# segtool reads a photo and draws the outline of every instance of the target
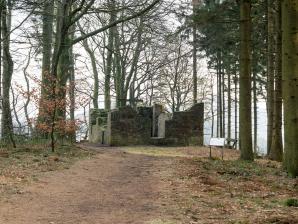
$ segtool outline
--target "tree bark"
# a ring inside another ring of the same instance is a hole
[[[216,88],[217,88],[216,92],[217,98],[216,96],[217,111],[216,109],[217,115],[217,120],[216,118],[217,123],[216,128],[216,137],[219,138],[220,136],[220,115],[221,117],[220,112],[220,105],[219,100],[220,102],[219,94],[220,90],[219,92],[220,77],[218,65],[218,61],[217,59],[216,75],[217,80],[216,81]]]
[[[220,138],[223,138],[223,116],[222,95],[222,62],[221,52],[219,50],[218,55],[218,77],[219,75],[218,82],[218,95],[219,111],[218,110],[219,116],[219,134]]]
[[[275,0],[267,0],[267,7],[268,13],[267,11],[268,29],[268,33],[267,54],[267,155],[269,155],[270,154],[272,138],[273,127],[273,123],[274,101],[274,4]]]
[[[298,0],[284,0],[282,3],[282,67],[283,89],[284,111],[284,129],[285,143],[284,166],[291,177],[298,177],[298,87],[298,44],[297,40],[298,32]]]
[[[281,2],[277,0],[276,21],[276,52],[275,75],[275,79],[274,102],[273,126],[271,147],[270,151],[269,158],[276,161],[282,161],[283,154],[283,150],[282,127],[282,62],[281,60],[282,54],[281,21]]]
[[[24,105],[24,109],[26,120],[27,120],[28,130],[29,133],[28,134],[32,135],[33,131],[32,122],[30,120],[28,111],[28,107],[31,99],[30,92],[30,84],[27,72],[27,70],[30,64],[32,48],[31,50],[31,47],[28,55],[28,59],[26,64],[23,70],[23,72],[26,84],[27,98]]]
[[[93,99],[92,97],[93,103],[93,107],[96,109],[100,108],[99,107],[98,103],[99,89],[99,74],[97,68],[96,59],[94,51],[93,52],[89,46],[88,41],[87,39],[83,41],[83,46],[88,54],[90,58],[91,62],[92,70],[93,74],[94,82]],[[81,30],[81,27],[80,28]]]
[[[193,104],[196,104],[198,102],[197,99],[197,25],[194,18],[193,25]],[[195,4],[193,4],[193,15],[195,19],[196,13],[197,5]]]
[[[254,136],[253,141],[254,139],[253,150],[256,155],[258,152],[258,121],[257,104],[257,82],[256,77],[257,75],[255,70],[253,73],[253,116],[254,120],[253,124],[254,126],[253,130]]]
[[[3,69],[2,82],[3,86],[2,111],[2,128],[1,133],[2,131],[2,137],[6,140],[11,143],[14,148],[17,147],[14,140],[14,136],[12,118],[10,104],[10,93],[11,83],[13,72],[13,68],[14,64],[11,56],[10,49],[10,41],[11,19],[11,9],[12,5],[10,0],[3,0],[2,17],[1,17],[3,41],[2,40],[3,48]]]
[[[106,65],[104,91],[104,96],[105,108],[106,110],[110,110],[111,108],[111,95],[110,93],[112,69],[113,62],[114,42],[114,36],[115,32],[114,31],[114,27],[111,27],[108,32],[108,39],[107,52]],[[108,22],[112,23],[114,22],[116,18],[114,4],[116,3],[112,0],[110,1],[109,1],[111,13],[110,14],[110,21]]]
[[[222,101],[221,99],[222,105],[222,137],[225,138],[226,136],[226,113],[225,109],[226,111],[225,90],[225,72],[223,68],[222,70],[222,83],[221,81],[222,89]]]
[[[2,99],[2,44],[0,41],[0,99]],[[2,18],[3,4],[4,6],[3,0],[0,0],[0,38],[2,39]],[[1,109],[2,107],[2,105],[0,105]],[[2,137],[1,135],[0,137]]]
[[[214,137],[214,85],[213,76],[211,79],[211,115],[212,117],[211,120],[212,118],[211,123],[211,137]]]
[[[75,118],[76,101],[75,92],[76,83],[75,80],[75,59],[73,51],[73,46],[71,46],[69,50],[70,52],[70,61],[69,80],[69,90],[70,108],[70,119],[73,126],[72,132],[70,134],[70,139],[71,143],[75,143],[76,141],[76,136],[75,123],[76,125]],[[72,30],[71,39],[73,39],[74,35],[74,26],[72,26]]]
[[[235,86],[234,92],[235,98],[235,106],[234,104],[235,114],[234,113],[235,119],[234,117],[235,126],[234,135],[235,139],[239,140],[238,137],[238,78],[236,70],[235,72],[234,82]]]
[[[231,139],[231,76],[230,69],[227,73],[227,75],[228,81],[227,79],[228,84],[227,88],[228,102],[228,108],[226,109],[228,109],[227,113],[228,111],[227,119],[228,117],[227,128],[227,138],[230,139]]]
[[[253,160],[254,158],[252,147],[252,130],[251,107],[251,0],[241,0],[240,11],[240,21],[241,19],[240,28],[240,36],[241,40],[240,47],[241,50],[240,55],[240,122],[240,143],[241,159],[246,160]]]
[[[48,105],[47,101],[48,101],[51,94],[51,90],[48,85],[54,80],[50,78],[51,74],[51,60],[52,56],[53,34],[54,11],[55,0],[52,1],[46,1],[43,3],[42,22],[42,44],[41,42],[42,50],[42,74],[41,89],[41,93],[39,105],[38,122],[44,122],[48,123],[49,119],[48,109]]]
[[[18,103],[18,96],[15,96],[15,94],[13,89],[11,86],[12,105],[13,109],[14,117],[18,125],[16,133],[20,135],[21,133],[22,135],[22,125],[19,119],[18,112],[17,114],[16,106]]]

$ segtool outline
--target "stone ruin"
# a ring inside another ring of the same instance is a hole
[[[89,142],[94,143],[112,146],[145,145],[183,146],[196,145],[203,145],[204,113],[204,103],[199,103],[189,108],[191,109],[181,112],[175,112],[171,114],[166,113],[161,105],[156,104],[152,107],[139,107],[135,109],[129,106],[127,106],[114,110],[108,111],[100,109],[92,109],[90,112],[90,119]]]

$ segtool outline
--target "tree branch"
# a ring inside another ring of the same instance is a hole
[[[125,22],[140,16],[151,10],[154,6],[158,4],[161,0],[155,0],[154,2],[144,9],[137,13],[125,18],[123,18],[98,29],[94,31],[83,35],[77,38],[72,41],[72,45],[73,45],[87,38],[97,34],[106,30],[112,27],[117,25],[117,24]]]

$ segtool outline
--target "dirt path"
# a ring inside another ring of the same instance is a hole
[[[156,223],[160,215],[160,207],[163,206],[159,199],[162,189],[165,189],[166,182],[161,181],[160,172],[165,165],[165,161],[155,157],[129,154],[117,149],[105,149],[100,152],[94,158],[78,162],[68,170],[49,173],[39,179],[37,182],[26,188],[22,194],[14,196],[5,202],[1,202],[0,211],[0,223],[11,224],[84,224],[95,224]]]
[[[32,183],[18,194],[9,197],[9,199],[0,201],[0,224],[219,224],[247,223],[252,224],[268,224],[277,223],[298,224],[298,208],[286,206],[285,202],[289,199],[298,197],[298,181],[288,178],[283,172],[279,163],[274,163],[262,159],[253,163],[248,163],[237,160],[239,154],[234,150],[225,150],[225,156],[229,160],[223,161],[215,159],[221,155],[221,150],[215,150],[212,155],[216,156],[214,160],[208,159],[209,148],[188,147],[184,148],[142,147],[134,147],[121,149],[113,148],[96,148],[89,146],[85,146],[89,149],[96,150],[97,154],[90,159],[81,160],[67,170],[50,172],[41,174],[38,181]]]

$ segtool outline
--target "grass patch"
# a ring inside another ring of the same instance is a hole
[[[194,158],[193,161],[200,167],[207,171],[214,171],[221,176],[228,178],[232,178],[235,177],[249,179],[254,176],[254,177],[257,176],[261,177],[269,173],[278,176],[282,175],[282,170],[276,167],[271,166],[270,163],[266,164],[267,163],[261,163],[257,161],[253,162],[249,162],[240,160],[232,160],[228,161],[216,160],[208,160],[200,158]]]
[[[298,207],[298,199],[290,198],[291,199],[287,199],[285,203],[287,205],[285,206],[292,207]]]
[[[145,146],[141,147],[124,147],[124,149],[127,153],[136,154],[146,155],[150,156],[163,157],[183,157],[186,155],[182,152],[181,152],[174,147],[148,147]]]

